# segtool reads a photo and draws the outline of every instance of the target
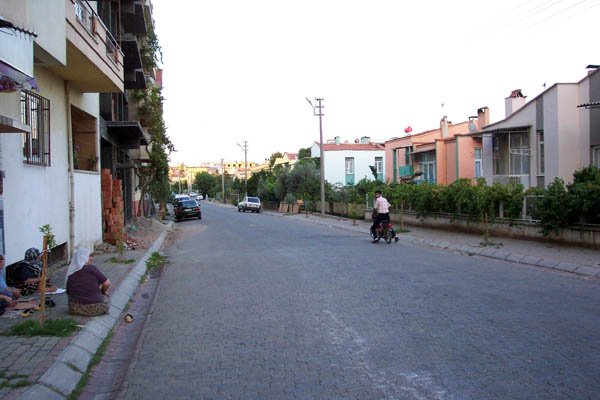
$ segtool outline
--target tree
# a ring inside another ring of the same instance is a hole
[[[192,187],[197,189],[201,195],[202,194],[205,197],[209,195],[211,191],[214,187],[217,182],[216,176],[209,174],[208,172],[196,173],[192,186]]]
[[[311,156],[311,148],[309,147],[305,148],[300,148],[298,152],[298,159],[300,160],[306,158],[310,158]]]
[[[279,158],[283,157],[283,154],[279,152],[276,152],[272,154],[269,160],[269,168],[272,169],[276,159]]]

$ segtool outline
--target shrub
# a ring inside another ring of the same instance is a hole
[[[568,193],[565,188],[564,181],[559,178],[555,178],[554,182],[550,184],[545,192],[544,197],[539,199],[536,203],[536,209],[540,219],[540,224],[542,228],[542,234],[547,237],[551,231],[558,235],[561,228],[568,226],[569,222],[569,200]]]

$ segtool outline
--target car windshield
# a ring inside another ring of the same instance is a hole
[[[248,202],[256,203],[260,203],[260,200],[257,198],[253,197],[249,197],[248,200]]]
[[[198,206],[196,202],[197,201],[191,200],[184,200],[186,201],[181,201],[180,204],[181,207],[196,207]]]

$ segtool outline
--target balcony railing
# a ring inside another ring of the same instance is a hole
[[[106,48],[106,55],[116,63],[118,62],[118,58],[120,47],[118,43],[104,24],[102,20],[90,5],[87,0],[74,0],[75,16],[92,36],[97,33],[98,30],[95,24],[101,24],[106,32],[105,40]]]
[[[410,165],[405,165],[403,166],[399,166],[398,169],[398,175],[402,177],[403,176],[412,176],[414,172],[413,171],[413,167]]]

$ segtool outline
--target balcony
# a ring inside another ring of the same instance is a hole
[[[66,0],[67,66],[49,66],[48,68],[64,79],[71,82],[83,92],[103,93],[124,92],[124,73],[123,54],[117,42],[94,10],[86,0]]]
[[[525,190],[530,188],[530,175],[526,174],[524,175],[493,175],[492,181],[493,183],[510,184],[522,184]]]
[[[146,34],[147,30],[146,21],[144,13],[144,7],[140,1],[130,0],[122,0],[121,5],[121,18],[124,30],[124,32],[134,34]]]
[[[135,36],[127,34],[122,37],[121,43],[124,56],[124,83],[126,89],[145,89],[147,88],[145,76],[142,66],[142,61],[139,46],[139,42]]]

